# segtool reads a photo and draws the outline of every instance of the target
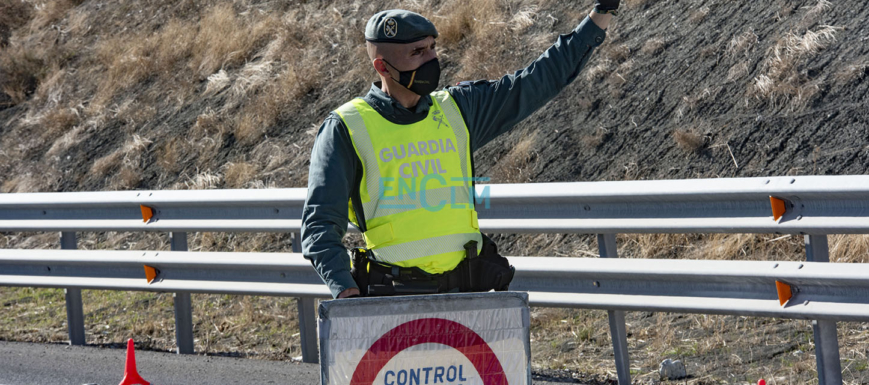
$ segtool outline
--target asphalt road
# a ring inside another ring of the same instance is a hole
[[[84,384],[117,385],[123,379],[126,350],[95,347],[82,347],[52,344],[17,343],[0,341],[0,385],[80,385]],[[139,375],[154,385],[183,384],[279,384],[302,385],[319,384],[319,365],[195,355],[183,355],[146,351],[136,351],[136,358]]]
[[[117,385],[123,379],[126,350],[87,346],[83,347],[54,344],[21,343],[0,341],[0,385]],[[192,355],[178,355],[169,353],[136,350],[137,371],[147,381],[154,385],[217,384],[270,384],[303,385],[319,384],[319,365],[223,357]],[[533,385],[558,385],[566,382],[552,382],[535,380]]]

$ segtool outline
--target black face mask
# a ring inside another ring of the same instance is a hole
[[[399,78],[396,82],[417,94],[423,96],[427,95],[437,90],[441,71],[438,59],[435,58],[423,64],[417,69],[409,71],[400,71],[385,60],[384,61],[399,72]]]

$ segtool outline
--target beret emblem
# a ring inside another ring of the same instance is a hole
[[[393,38],[397,36],[398,30],[397,32],[398,27],[397,23],[394,18],[389,18],[385,21],[384,28],[384,32],[387,38]]]

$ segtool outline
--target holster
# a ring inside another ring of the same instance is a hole
[[[507,291],[514,275],[515,270],[504,257],[498,254],[496,245],[484,236],[484,244],[478,256],[475,240],[465,245],[467,256],[454,270],[440,274],[430,274],[416,267],[401,267],[374,260],[369,250],[358,248],[351,251],[353,262],[351,273],[358,286],[362,296],[380,296],[430,294],[452,292],[464,292]]]

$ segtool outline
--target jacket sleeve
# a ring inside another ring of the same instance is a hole
[[[342,241],[348,226],[348,204],[359,161],[342,119],[332,112],[320,128],[313,147],[308,180],[308,194],[302,216],[302,244],[304,257],[312,262],[315,269],[329,288],[334,298],[343,291],[357,286],[350,273],[350,258]]]
[[[447,89],[455,100],[464,117],[470,133],[473,152],[505,132],[546,104],[575,79],[590,57],[594,49],[604,41],[606,33],[587,16],[570,34],[561,35],[553,45],[527,67],[496,80],[471,82],[465,82]]]

